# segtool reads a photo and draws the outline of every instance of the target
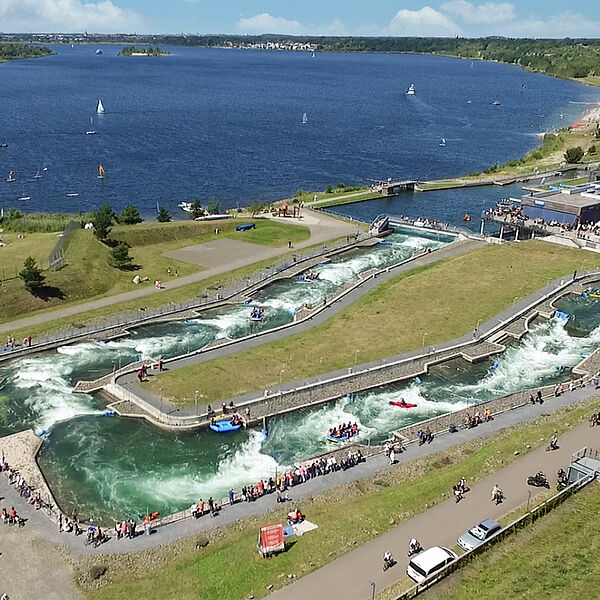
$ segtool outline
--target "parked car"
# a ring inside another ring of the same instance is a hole
[[[426,550],[419,555],[415,557],[408,563],[407,570],[408,576],[416,582],[420,583],[430,576],[438,572],[458,557],[453,551],[441,546],[435,546]]]
[[[500,525],[494,519],[487,519],[474,526],[458,538],[457,542],[460,547],[466,551],[470,551],[484,543],[484,542],[501,529]]]

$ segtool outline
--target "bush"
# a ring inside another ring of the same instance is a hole
[[[18,275],[23,280],[25,288],[31,293],[35,295],[45,286],[45,277],[34,258],[31,256],[25,259],[23,268]]]
[[[142,222],[141,215],[139,211],[135,206],[130,204],[123,209],[119,214],[117,218],[118,223],[130,225],[135,224]]]
[[[564,153],[564,157],[567,163],[579,163],[583,157],[584,153],[581,147],[577,146],[577,147],[566,149],[568,150]]]
[[[333,189],[331,185],[328,185],[325,191],[328,195],[329,194],[333,193]]]
[[[96,580],[103,576],[109,568],[105,565],[94,565],[90,568],[89,575],[92,580]]]

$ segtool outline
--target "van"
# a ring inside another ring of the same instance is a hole
[[[447,565],[456,559],[457,555],[453,551],[441,546],[435,546],[423,552],[414,558],[408,563],[407,570],[408,576],[419,584],[429,577],[439,572]]]

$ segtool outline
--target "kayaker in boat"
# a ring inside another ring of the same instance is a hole
[[[406,400],[405,402],[404,398],[401,398],[399,402],[401,407],[406,407]]]

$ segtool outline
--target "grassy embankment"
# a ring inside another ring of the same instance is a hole
[[[444,586],[444,594],[427,594],[425,598],[444,600],[465,600],[475,598],[479,600],[495,600],[499,598],[551,598],[555,600],[570,600],[574,598],[597,597],[597,590],[600,579],[600,522],[596,517],[600,510],[600,489],[597,484],[593,484],[543,518],[495,546],[478,558],[474,563],[450,577]]]
[[[12,278],[2,282],[0,289],[0,322],[5,322],[18,317],[80,302],[112,295],[150,285],[157,279],[167,281],[169,268],[180,277],[201,271],[202,267],[165,257],[163,253],[194,244],[215,240],[215,223],[190,222],[155,223],[113,227],[110,238],[128,243],[136,270],[123,271],[110,267],[107,261],[110,248],[96,239],[90,230],[76,230],[65,245],[66,266],[57,271],[47,271],[46,282],[49,288],[45,298],[36,297],[26,291],[16,274],[22,267],[24,258],[32,254],[43,266],[47,266],[47,258],[57,239],[57,233],[30,233],[19,239],[13,234],[2,236],[9,245],[0,248],[1,272]],[[297,243],[307,240],[311,234],[308,228],[264,219],[251,220],[257,224],[256,229],[244,232],[235,232],[236,220],[219,222],[219,236],[271,247],[286,247],[288,240]],[[132,308],[163,304],[193,297],[198,294],[198,288],[179,291],[166,297],[162,294],[157,304],[153,304],[148,297],[133,303]],[[148,280],[138,285],[131,283],[135,274]],[[32,330],[32,335],[39,335],[40,330]],[[108,312],[116,313],[113,305]],[[119,312],[126,308],[120,307]]]
[[[579,146],[586,152],[596,149],[598,149],[583,156],[582,164],[600,161],[600,141],[593,136],[595,124],[572,129],[562,129],[558,131],[545,134],[542,145],[526,154],[522,159],[509,161],[503,165],[494,165],[485,169],[480,173],[471,173],[463,177],[458,177],[421,183],[419,187],[421,191],[463,187],[466,183],[479,182],[486,182],[490,184],[499,179],[508,179],[530,174],[537,170],[541,172],[558,168],[564,161],[564,154],[567,149]]]
[[[354,483],[344,485],[302,502],[302,509],[320,528],[296,541],[286,552],[268,560],[261,559],[256,551],[256,538],[259,525],[285,520],[286,507],[265,515],[246,518],[234,524],[148,551],[126,556],[94,557],[76,560],[77,580],[89,583],[89,571],[94,564],[108,567],[103,580],[107,586],[85,593],[90,600],[137,599],[160,597],[212,600],[240,600],[253,595],[256,599],[269,594],[268,586],[281,587],[289,583],[288,573],[300,578],[447,498],[453,484],[462,476],[474,482],[518,459],[514,454],[517,449],[522,456],[546,441],[554,430],[560,433],[586,420],[600,405],[597,398],[574,407],[568,407],[525,424],[505,429],[487,438],[463,444],[430,457],[419,459]]]
[[[430,266],[405,273],[383,284],[325,323],[306,332],[226,357],[155,376],[146,384],[155,391],[168,390],[170,401],[179,406],[194,405],[194,392],[201,380],[204,398],[210,403],[251,391],[257,391],[276,386],[282,375],[286,381],[329,372],[359,362],[367,362],[421,347],[425,343],[432,345],[458,337],[474,328],[479,319],[485,321],[512,304],[516,298],[522,298],[547,284],[547,280],[598,265],[597,257],[578,251],[533,240],[525,243],[484,247]]]

